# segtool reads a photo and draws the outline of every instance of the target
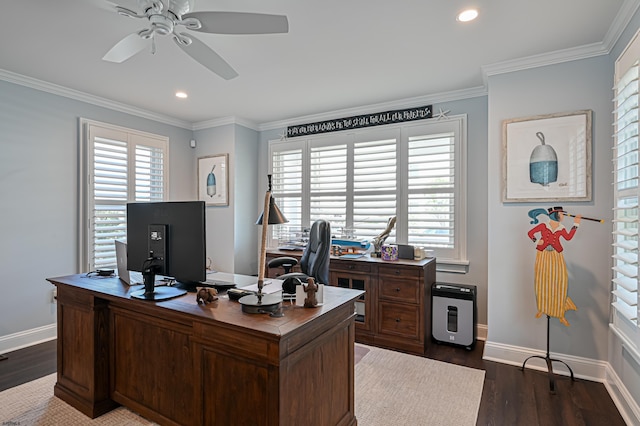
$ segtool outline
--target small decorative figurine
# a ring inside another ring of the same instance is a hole
[[[197,287],[196,300],[197,304],[207,304],[214,301],[218,300],[217,293],[218,295],[216,288],[202,287]]]
[[[385,230],[373,239],[372,241],[374,248],[374,252],[372,253],[372,257],[381,257],[381,249],[383,244],[387,238],[390,234],[394,227],[396,222],[396,216],[392,216],[394,217],[389,218]]]
[[[304,303],[304,307],[308,308],[313,307],[317,307],[318,303],[316,295],[318,290],[318,286],[315,282],[314,277],[307,277],[307,284],[303,286],[305,292],[307,296],[305,298]]]

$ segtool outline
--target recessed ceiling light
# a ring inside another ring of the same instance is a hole
[[[478,15],[478,11],[475,9],[468,9],[463,11],[457,16],[457,20],[461,22],[468,22],[474,20]]]
[[[175,96],[179,98],[183,99],[188,97],[187,93],[186,93],[182,91],[177,91],[179,92],[176,92]]]

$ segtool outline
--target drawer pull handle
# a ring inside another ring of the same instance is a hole
[[[394,275],[400,275],[400,271],[398,270],[397,269],[394,273],[396,274]]]
[[[398,323],[401,321],[400,318],[396,318],[395,321]]]
[[[396,292],[400,292],[400,288],[396,288],[395,290]]]

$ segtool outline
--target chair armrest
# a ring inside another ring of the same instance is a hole
[[[285,274],[278,276],[278,279],[283,280],[282,286],[284,293],[291,294],[295,294],[296,292],[295,286],[305,283],[308,277],[305,273],[293,272],[291,273]]]
[[[298,264],[298,260],[296,258],[283,256],[284,257],[278,257],[270,260],[267,265],[270,268],[284,267],[285,269],[289,268],[289,269]]]

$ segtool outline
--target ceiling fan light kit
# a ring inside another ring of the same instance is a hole
[[[204,43],[191,34],[176,31],[176,27],[181,26],[187,30],[218,34],[275,34],[288,32],[288,20],[286,16],[254,13],[236,12],[218,12],[212,11],[192,12],[194,0],[163,0],[147,1],[143,0],[139,2],[144,13],[139,13],[131,9],[121,6],[115,7],[117,13],[123,16],[140,19],[146,19],[150,22],[148,27],[127,36],[114,45],[105,55],[102,59],[106,61],[119,63],[127,60],[147,47],[147,41],[151,40],[151,52],[155,54],[155,35],[163,36],[171,35],[176,43],[185,53],[204,66],[221,77],[228,80],[237,77],[238,73],[221,57]]]

